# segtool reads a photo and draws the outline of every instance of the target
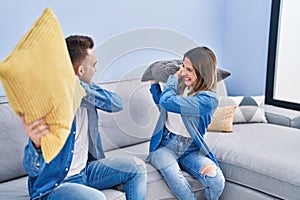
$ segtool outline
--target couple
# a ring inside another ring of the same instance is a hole
[[[96,57],[93,50],[94,42],[89,36],[72,35],[66,38],[66,42],[73,66],[75,72],[87,94],[82,100],[81,105],[77,110],[72,124],[71,131],[63,148],[57,156],[48,164],[44,161],[41,150],[41,137],[49,132],[49,127],[43,118],[27,125],[22,115],[22,121],[25,133],[29,136],[29,142],[25,149],[23,164],[25,169],[29,176],[28,187],[31,199],[53,200],[62,199],[107,199],[101,190],[115,187],[123,183],[127,200],[141,200],[146,199],[146,187],[147,177],[146,166],[144,162],[135,157],[105,158],[100,135],[98,129],[98,117],[96,109],[100,109],[109,112],[116,112],[122,110],[122,100],[117,94],[103,89],[91,82],[92,77],[96,71]],[[190,185],[181,173],[181,169],[186,171],[201,182],[205,187],[206,199],[218,199],[224,189],[224,178],[216,160],[204,142],[203,137],[218,105],[218,100],[215,92],[217,83],[216,70],[216,58],[213,52],[207,47],[197,47],[187,52],[184,56],[183,65],[174,75],[170,75],[162,92],[159,84],[156,80],[152,80],[150,89],[154,101],[158,106],[161,113],[151,139],[149,160],[161,173],[174,195],[179,199],[196,199]],[[181,128],[178,124],[184,124]]]

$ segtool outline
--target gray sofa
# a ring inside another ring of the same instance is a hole
[[[228,200],[285,199],[293,200],[300,199],[300,153],[299,149],[300,143],[300,112],[265,105],[268,123],[234,124],[232,133],[208,132],[206,138],[208,143],[220,164],[226,179],[226,184],[221,199]],[[149,83],[142,82],[139,78],[127,80],[101,83],[102,87],[116,92],[122,97],[124,104],[124,110],[117,113],[107,113],[99,111],[100,116],[99,124],[106,153],[106,157],[112,157],[130,155],[145,159],[148,153],[149,140],[159,113],[151,98],[149,90]],[[27,142],[27,138],[22,128],[20,121],[12,111],[6,97],[0,97],[0,133],[1,137],[0,144],[0,199],[29,199],[27,191],[27,178],[22,166],[23,149]],[[175,199],[162,178],[155,168],[147,164],[148,175],[147,192],[147,199],[151,200],[158,199]],[[204,199],[203,185],[186,173],[185,175],[195,192],[197,199]],[[108,199],[125,199],[124,192],[113,189],[103,191]],[[222,80],[218,88],[219,95],[226,95],[226,89]]]

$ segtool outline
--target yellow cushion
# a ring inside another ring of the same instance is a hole
[[[233,131],[232,127],[233,123],[233,119],[236,106],[232,105],[234,106],[220,107],[218,107],[214,114],[211,122],[207,129],[210,131],[227,132],[231,132]]]
[[[30,123],[45,116],[45,121],[49,124],[50,132],[42,138],[41,143],[42,152],[45,160],[48,164],[59,152],[65,143],[70,131],[75,111],[79,106],[82,98],[85,94],[84,90],[76,80],[64,37],[60,25],[51,8],[46,8],[39,18],[16,46],[12,52],[0,63],[0,77],[7,97],[15,113],[19,116],[24,113],[26,123]]]

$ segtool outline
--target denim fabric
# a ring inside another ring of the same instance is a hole
[[[218,199],[222,192],[224,187],[224,177],[220,169],[217,161],[204,140],[207,128],[218,105],[218,99],[216,93],[211,91],[202,91],[193,96],[185,97],[178,95],[178,77],[170,75],[162,92],[159,84],[152,84],[150,89],[154,102],[157,104],[160,111],[160,115],[150,141],[150,155],[146,160],[151,162],[161,173],[174,195],[179,199],[186,199],[193,200],[195,197],[190,185],[184,177],[181,170],[184,170],[197,179],[205,186],[205,190],[206,198],[210,200]],[[167,112],[173,112],[181,115],[183,122],[192,138],[187,138],[169,132],[165,125],[167,118]],[[206,164],[212,164],[216,165],[216,176],[212,177],[200,174],[200,169]]]
[[[67,199],[78,200],[88,200],[93,199],[106,200],[106,198],[104,194],[100,191],[91,187],[87,187],[86,170],[85,172],[85,168],[81,173],[73,176],[66,179],[57,187],[50,193],[42,197],[41,200],[63,200]]]
[[[207,200],[217,200],[221,194],[223,190],[225,182],[224,176],[219,168],[216,169],[216,176],[212,177],[208,175],[204,175],[200,173],[200,169],[205,165],[210,164],[214,164],[214,162],[200,152],[198,147],[196,143],[191,138],[187,138],[170,132],[166,129],[165,129],[162,140],[158,148],[153,152],[151,152],[150,156],[151,162],[161,173],[173,194],[180,200],[194,200],[195,198],[194,194],[190,185],[183,175],[181,170],[185,171],[200,181],[205,188],[205,194]]]
[[[91,186],[99,189],[103,189],[123,183],[125,183],[125,192],[128,199],[145,199],[146,193],[146,181],[145,164],[134,158],[126,158],[104,159],[104,153],[101,139],[98,128],[98,117],[96,108],[109,112],[117,112],[123,108],[122,99],[116,94],[105,90],[94,84],[90,85],[82,82],[82,85],[85,89],[87,94],[80,105],[87,108],[89,125],[88,124],[89,146],[89,160],[86,171],[77,176],[73,177],[67,181],[65,179],[70,167],[73,155],[74,147],[74,142],[76,130],[75,119],[73,122],[70,134],[64,146],[58,155],[49,163],[45,163],[40,149],[36,149],[30,140],[28,144],[25,148],[23,163],[24,168],[29,175],[28,182],[28,188],[31,199],[49,198],[50,199],[58,199],[58,195],[61,199],[68,194],[76,194],[80,191],[85,192],[84,196],[96,196],[103,199],[103,194],[83,185]],[[96,182],[97,179],[102,179],[106,181],[99,180]],[[139,187],[134,186],[139,185]]]
[[[110,188],[115,186],[121,183],[123,183],[126,196],[126,200],[145,200],[146,194],[146,182],[147,176],[146,167],[145,163],[141,160],[137,158],[133,157],[119,157],[117,158],[108,158],[90,162],[87,166],[87,182],[90,187],[96,188],[100,190]]]
[[[218,99],[216,93],[211,91],[202,91],[197,94],[193,96],[188,97],[184,97],[177,94],[178,77],[170,75],[168,80],[163,91],[162,92],[159,84],[152,84],[150,90],[153,100],[157,104],[160,111],[160,115],[150,141],[149,151],[152,152],[160,145],[167,117],[167,111],[176,113],[180,114],[185,125],[191,137],[192,137],[202,153],[209,158],[218,166],[220,166],[204,140],[204,136],[206,133],[207,128],[211,121],[213,115],[218,105]]]
[[[120,184],[120,183],[124,183],[124,189],[126,193],[126,199],[131,200],[144,199],[143,197],[146,193],[146,170],[145,165],[142,161],[137,165],[135,158],[129,157],[122,157],[118,158],[101,159],[94,161],[88,163],[86,168],[79,174],[73,176],[66,179],[56,188],[49,194],[43,197],[42,200],[60,200],[66,199],[85,200],[95,199],[99,200],[106,199],[104,194],[100,190],[111,188]]]

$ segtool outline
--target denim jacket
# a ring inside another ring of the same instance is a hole
[[[28,188],[31,199],[37,199],[50,192],[62,182],[66,176],[69,170],[73,156],[75,136],[76,131],[75,118],[74,118],[69,136],[68,137],[65,144],[59,154],[48,164],[44,161],[42,154],[41,149],[36,149],[30,139],[28,144],[25,148],[23,162],[24,169],[29,174],[28,183]],[[87,94],[82,100],[81,105],[82,106],[87,108],[88,120],[89,146],[89,161],[104,158],[104,152],[101,139],[98,128],[98,117],[96,109],[100,109],[109,112],[116,112],[122,110],[123,106],[121,98],[116,94],[109,91],[105,90],[93,83],[89,84],[82,82],[81,83]]]
[[[159,84],[152,84],[150,90],[154,101],[158,106],[160,110],[160,115],[151,138],[150,143],[150,153],[156,150],[160,143],[162,139],[163,131],[165,128],[165,124],[167,117],[167,111],[168,111],[180,114],[185,125],[191,137],[192,137],[202,153],[212,160],[217,166],[219,166],[214,156],[211,152],[209,148],[204,140],[204,136],[211,121],[213,115],[218,105],[218,100],[217,96],[215,92],[207,91],[202,91],[195,95],[196,96],[185,97],[177,95],[178,77],[171,75],[168,79],[165,86],[164,90],[162,92]]]

